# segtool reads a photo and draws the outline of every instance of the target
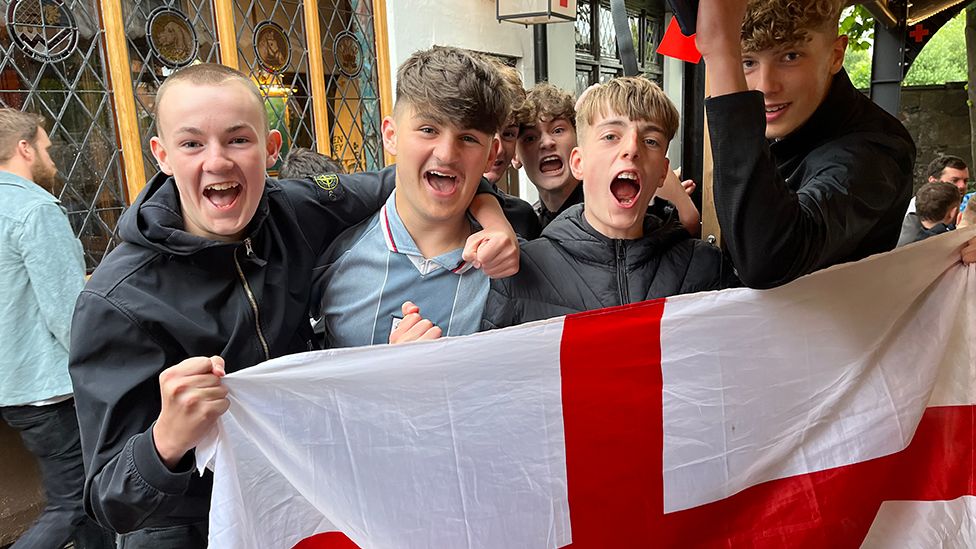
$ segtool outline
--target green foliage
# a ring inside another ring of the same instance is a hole
[[[902,85],[923,85],[942,84],[948,82],[962,82],[967,81],[967,60],[965,38],[965,13],[961,12],[938,31],[935,35],[926,45],[911,67]]]
[[[939,30],[926,45],[911,67],[902,85],[937,85],[949,82],[967,82],[967,63],[965,37],[965,14],[963,11]],[[844,65],[854,85],[862,90],[870,87],[871,67],[873,51],[873,17],[861,5],[851,8],[847,8],[841,18],[840,32],[848,34],[850,41]],[[862,10],[866,16],[859,13]]]
[[[847,8],[842,12],[839,28],[839,33],[849,36],[849,41],[848,52],[861,52],[869,50],[873,42],[874,28],[875,21],[873,15],[862,5],[858,4]]]

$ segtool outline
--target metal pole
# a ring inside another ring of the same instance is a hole
[[[549,77],[548,64],[547,25],[543,24],[533,25],[534,45],[535,79],[537,83],[547,81]]]

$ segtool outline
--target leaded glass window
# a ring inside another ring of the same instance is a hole
[[[282,158],[294,147],[316,148],[310,87],[308,83],[308,55],[302,2],[282,0],[248,0],[234,3],[234,17],[241,70],[250,75],[260,88],[272,128],[280,131],[283,137]],[[280,161],[268,171],[272,175],[276,175]]]
[[[83,244],[87,267],[90,272],[117,242],[117,223],[126,203],[120,155],[114,123],[97,6],[92,0],[0,0],[0,106],[38,113],[45,117],[52,142],[51,155],[59,170],[60,182],[48,191],[58,197],[68,212],[69,221]]]
[[[149,146],[150,138],[156,135],[155,114],[155,96],[157,90],[167,76],[179,68],[197,62],[219,62],[219,52],[212,9],[210,0],[123,0],[122,7],[135,102],[146,175],[150,176],[158,170]]]
[[[328,118],[333,156],[349,171],[377,170],[384,165],[380,126],[381,120],[372,0],[321,0],[318,5],[328,104]]]

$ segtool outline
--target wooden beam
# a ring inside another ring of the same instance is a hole
[[[240,69],[236,31],[236,26],[234,22],[233,0],[214,0],[213,5],[217,29],[217,35],[219,47],[221,64],[228,66],[235,69]]]
[[[101,0],[103,26],[105,34],[107,58],[116,120],[116,125],[123,163],[125,176],[127,200],[131,204],[146,184],[144,161],[133,88],[127,42],[124,32],[124,24],[120,0]]]
[[[381,115],[382,118],[391,115],[393,107],[393,95],[390,56],[386,7],[386,0],[373,0],[373,15],[374,31],[376,46]],[[393,164],[396,159],[384,150],[384,157],[387,165]]]
[[[306,41],[308,45],[308,52],[309,72],[308,77],[311,87],[313,111],[313,121],[318,153],[334,157],[331,147],[330,129],[328,123],[328,103],[321,37],[318,2],[314,0],[303,0]]]
[[[702,183],[703,187],[702,204],[702,238],[711,241],[714,236],[714,245],[721,246],[721,230],[718,222],[715,204],[713,188],[714,166],[708,126],[707,111],[704,117],[703,140],[703,162]],[[706,75],[705,84],[705,98],[710,95],[708,79]]]

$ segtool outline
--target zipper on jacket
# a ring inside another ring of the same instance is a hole
[[[618,282],[618,289],[619,305],[629,304],[629,290],[626,272],[626,251],[624,241],[620,240],[614,240],[616,255],[616,270]]]
[[[259,340],[265,355],[265,360],[270,360],[270,355],[269,348],[260,326],[258,305],[244,274],[235,251],[234,255],[235,265],[254,315],[256,331]],[[244,239],[245,252],[248,257],[253,257],[254,255],[252,244],[249,238]]]

